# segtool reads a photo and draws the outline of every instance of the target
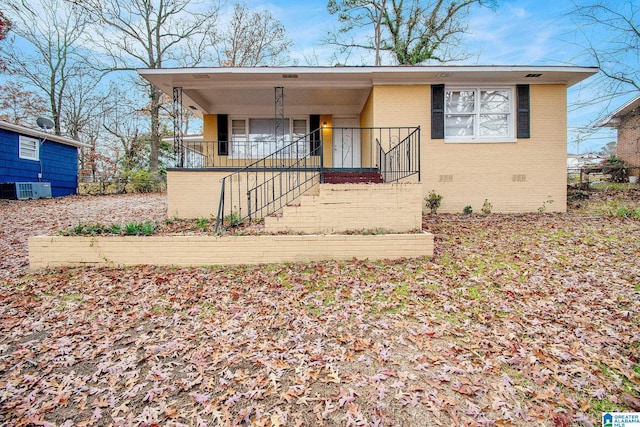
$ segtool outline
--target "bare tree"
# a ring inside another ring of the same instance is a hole
[[[329,0],[328,9],[331,14],[338,14],[339,28],[330,34],[325,42],[339,46],[344,49],[362,49],[375,51],[375,64],[381,65],[380,52],[387,52],[396,63],[404,65],[414,65],[429,61],[446,62],[467,58],[464,52],[456,52],[461,36],[467,29],[464,19],[472,6],[495,7],[495,0],[411,0],[407,1],[403,0]],[[355,29],[372,28],[373,37],[343,39]]]
[[[263,65],[282,65],[289,60],[288,52],[293,43],[288,37],[285,27],[267,10],[251,10],[244,4],[237,2],[234,6],[234,12],[225,31],[218,35],[217,40],[218,61],[221,66],[230,67],[243,67]]]
[[[108,95],[99,90],[100,80],[92,71],[87,74],[69,82],[67,91],[62,106],[61,120],[68,136],[88,144],[92,148],[82,148],[80,154],[80,170],[85,174],[89,170],[94,180],[96,176],[96,162],[98,158],[99,138],[100,134],[98,130],[102,122],[105,111],[105,102]]]
[[[603,74],[608,78],[619,84],[618,87],[630,90],[640,91],[640,71],[637,66],[640,62],[640,6],[636,1],[627,0],[615,5],[610,2],[601,1],[585,6],[576,6],[575,15],[575,21],[588,42],[587,52],[595,59]],[[611,34],[611,37],[603,41],[601,37],[594,37],[599,34]]]
[[[340,47],[344,50],[355,48],[367,49],[375,51],[375,56],[374,65],[378,66],[381,65],[380,51],[381,47],[382,27],[382,21],[387,5],[387,0],[330,0],[327,6],[329,13],[338,15],[338,20],[340,25],[337,31],[330,33],[326,42]],[[373,38],[369,37],[363,42],[358,42],[351,38],[347,43],[341,38],[355,29],[373,27],[374,32]]]
[[[12,23],[6,18],[2,12],[1,10],[0,12],[0,41],[2,41],[6,36],[10,29],[12,25]],[[3,59],[1,57],[0,60],[0,70],[5,70],[6,72],[6,66]]]
[[[206,53],[212,39],[211,35],[217,18],[218,9],[216,5],[207,6],[190,0],[76,0],[77,4],[97,20],[91,40],[103,52],[110,63],[105,69],[112,70],[133,70],[139,67],[148,68],[162,68],[168,65],[193,66],[206,59]],[[161,106],[161,91],[156,87],[148,86],[151,145],[150,160],[150,172],[157,175],[161,139],[159,113]]]
[[[578,33],[577,43],[585,47],[585,56],[596,63],[600,69],[600,73],[595,79],[591,78],[589,96],[576,104],[578,108],[583,106],[601,103],[608,107],[610,101],[620,96],[625,99],[629,97],[640,93],[640,70],[638,66],[640,62],[640,5],[632,0],[624,0],[613,4],[609,1],[599,0],[590,5],[577,5],[572,14]],[[600,118],[607,112],[602,111]]]
[[[48,108],[46,108],[46,101],[38,94],[32,91],[27,90],[21,85],[14,82],[10,82],[4,86],[0,86],[0,119],[23,126],[33,126],[37,118],[48,112]]]
[[[125,183],[132,171],[145,168],[146,159],[144,154],[147,134],[141,132],[146,115],[135,101],[135,97],[127,96],[122,88],[113,85],[104,104],[104,111],[101,129],[96,130],[102,133],[101,137],[105,142],[103,150],[109,151],[107,156],[117,167],[118,175],[118,181]]]
[[[107,95],[100,92],[99,87],[100,79],[95,77],[91,72],[68,83],[68,90],[64,97],[62,105],[61,118],[67,134],[72,138],[77,140],[81,139],[85,130],[90,128],[92,123],[100,118],[103,112],[103,105],[106,99]]]
[[[0,41],[4,39],[11,27],[11,22],[7,19],[2,11],[0,11]]]
[[[10,37],[0,47],[10,73],[39,90],[47,99],[55,126],[55,133],[61,135],[61,115],[64,98],[67,94],[69,82],[83,75],[88,70],[79,43],[87,24],[87,17],[70,5],[59,0],[41,0],[38,6],[48,13],[42,13],[34,7],[35,3],[22,0],[18,3],[2,0],[0,4],[4,7],[13,24]],[[26,50],[22,42],[26,42],[31,48]]]

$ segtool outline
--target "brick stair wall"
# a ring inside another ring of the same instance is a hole
[[[416,183],[369,184],[333,184],[323,183],[318,186],[318,195],[302,195],[298,204],[285,206],[280,215],[265,217],[265,232],[284,232],[314,234],[321,233],[342,233],[351,231],[386,232],[404,233],[421,229],[423,203],[421,185]]]

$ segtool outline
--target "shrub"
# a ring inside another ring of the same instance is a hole
[[[135,192],[146,193],[154,191],[154,180],[150,172],[141,170],[134,172],[131,176],[130,181],[133,188]]]
[[[435,214],[437,213],[437,209],[440,207],[443,196],[439,194],[438,194],[433,190],[431,190],[431,191],[425,199],[426,203],[430,210],[431,214]]]
[[[473,209],[471,205],[466,205],[463,210],[463,214],[467,215],[471,215],[473,213]]]
[[[481,212],[485,215],[487,215],[491,214],[493,206],[492,205],[488,200],[486,198],[481,209]]]
[[[602,173],[610,175],[611,182],[622,183],[627,182],[628,178],[628,166],[625,162],[614,155],[612,155],[605,160],[602,164]]]
[[[577,190],[568,194],[567,198],[569,201],[584,200],[589,198],[589,194],[586,192],[582,190]]]
[[[238,227],[242,224],[242,220],[238,212],[232,212],[232,213],[224,217],[224,222],[226,226],[230,228],[234,228]]]

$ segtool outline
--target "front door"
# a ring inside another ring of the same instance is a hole
[[[359,168],[361,165],[361,146],[360,141],[359,118],[334,118],[333,123],[333,167],[338,168]]]

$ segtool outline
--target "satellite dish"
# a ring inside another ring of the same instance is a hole
[[[41,117],[36,120],[37,125],[42,129],[45,130],[53,129],[54,125],[53,121],[43,117]]]

